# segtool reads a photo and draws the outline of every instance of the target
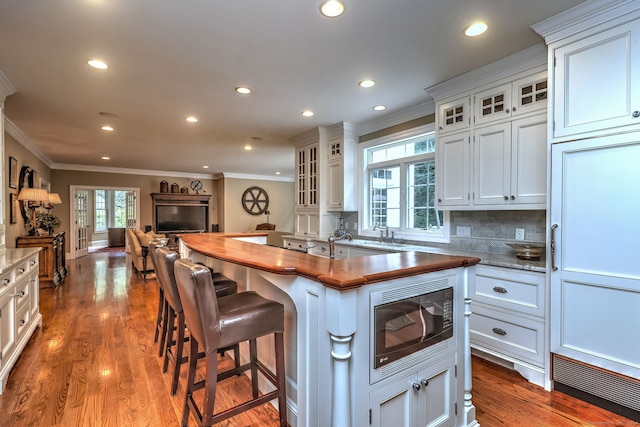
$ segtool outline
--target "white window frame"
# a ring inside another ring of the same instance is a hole
[[[374,225],[370,221],[369,199],[371,194],[366,150],[377,146],[391,143],[415,137],[435,131],[435,123],[429,124],[388,135],[359,144],[358,158],[359,178],[362,190],[360,193],[359,214],[358,234],[365,237],[380,238],[380,230],[373,230]],[[428,231],[418,231],[410,229],[389,228],[389,233],[393,232],[396,240],[401,239],[425,242],[450,243],[450,227],[449,212],[444,210],[442,234],[434,234]],[[407,164],[414,163],[418,159],[435,161],[436,152],[426,155],[419,155],[376,163],[376,167],[395,166],[401,163]],[[403,175],[401,187],[401,210],[406,211],[407,207],[406,186],[406,177]]]

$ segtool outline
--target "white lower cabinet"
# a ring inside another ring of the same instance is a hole
[[[370,425],[377,427],[438,427],[455,426],[457,407],[455,400],[456,375],[455,356],[453,355],[411,374],[398,374],[399,378],[394,378],[388,385],[369,393],[370,413]]]
[[[0,277],[0,395],[4,389],[10,372],[36,328],[40,326],[42,317],[39,311],[38,249],[6,249],[5,260],[10,261],[8,265],[0,266],[4,273]]]
[[[300,235],[312,237],[317,237],[320,232],[320,214],[318,209],[304,210],[300,209],[295,211],[295,234]]]
[[[545,363],[547,354],[545,330],[546,321],[545,316],[545,277],[544,273],[481,265],[476,267],[476,287],[472,305],[472,314],[470,320],[470,339],[472,348],[481,351],[480,355],[488,355],[511,363],[515,369],[532,382],[544,387],[547,376]]]

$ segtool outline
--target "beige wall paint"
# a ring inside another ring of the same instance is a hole
[[[130,174],[124,174],[59,170],[53,169],[51,173],[52,191],[59,193],[63,203],[54,209],[54,213],[59,216],[62,222],[61,229],[69,231],[70,211],[70,185],[82,186],[140,188],[140,202],[139,223],[141,227],[152,224],[152,204],[151,193],[160,191],[160,182],[165,179],[170,185],[176,183],[181,187],[185,186],[189,187],[189,179],[180,177],[166,177]],[[217,197],[213,180],[202,179],[204,194],[212,194],[210,209],[210,223],[217,223],[218,208],[216,203]]]
[[[15,248],[16,242],[16,237],[27,234],[21,214],[19,209],[17,209],[17,221],[14,225],[10,223],[10,193],[18,194],[19,188],[13,189],[9,187],[9,156],[13,157],[17,159],[18,173],[23,166],[28,166],[32,169],[37,171],[39,178],[52,183],[51,172],[50,168],[10,135],[5,132],[4,136],[5,154],[4,162],[6,174],[3,180],[5,189],[5,222],[6,226],[5,243],[6,248]]]
[[[243,209],[241,200],[244,192],[248,187],[257,186],[263,188],[269,196],[269,210],[271,214],[269,218],[270,223],[276,224],[276,231],[293,232],[294,208],[293,204],[294,198],[294,182],[269,181],[261,180],[232,178],[224,177],[224,200],[223,215],[224,221],[221,225],[221,230],[228,232],[239,232],[254,231],[257,224],[266,222],[266,215],[255,216],[248,213]]]

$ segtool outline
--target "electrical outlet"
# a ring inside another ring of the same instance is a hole
[[[457,226],[456,229],[456,235],[459,237],[470,237],[470,227],[466,226]]]
[[[525,229],[521,228],[516,228],[515,237],[516,240],[525,240]]]

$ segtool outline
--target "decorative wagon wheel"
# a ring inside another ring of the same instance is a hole
[[[248,213],[252,215],[259,215],[263,214],[267,211],[269,204],[269,199],[268,195],[265,190],[259,187],[255,186],[249,188],[245,190],[242,196],[242,203],[244,210]]]

